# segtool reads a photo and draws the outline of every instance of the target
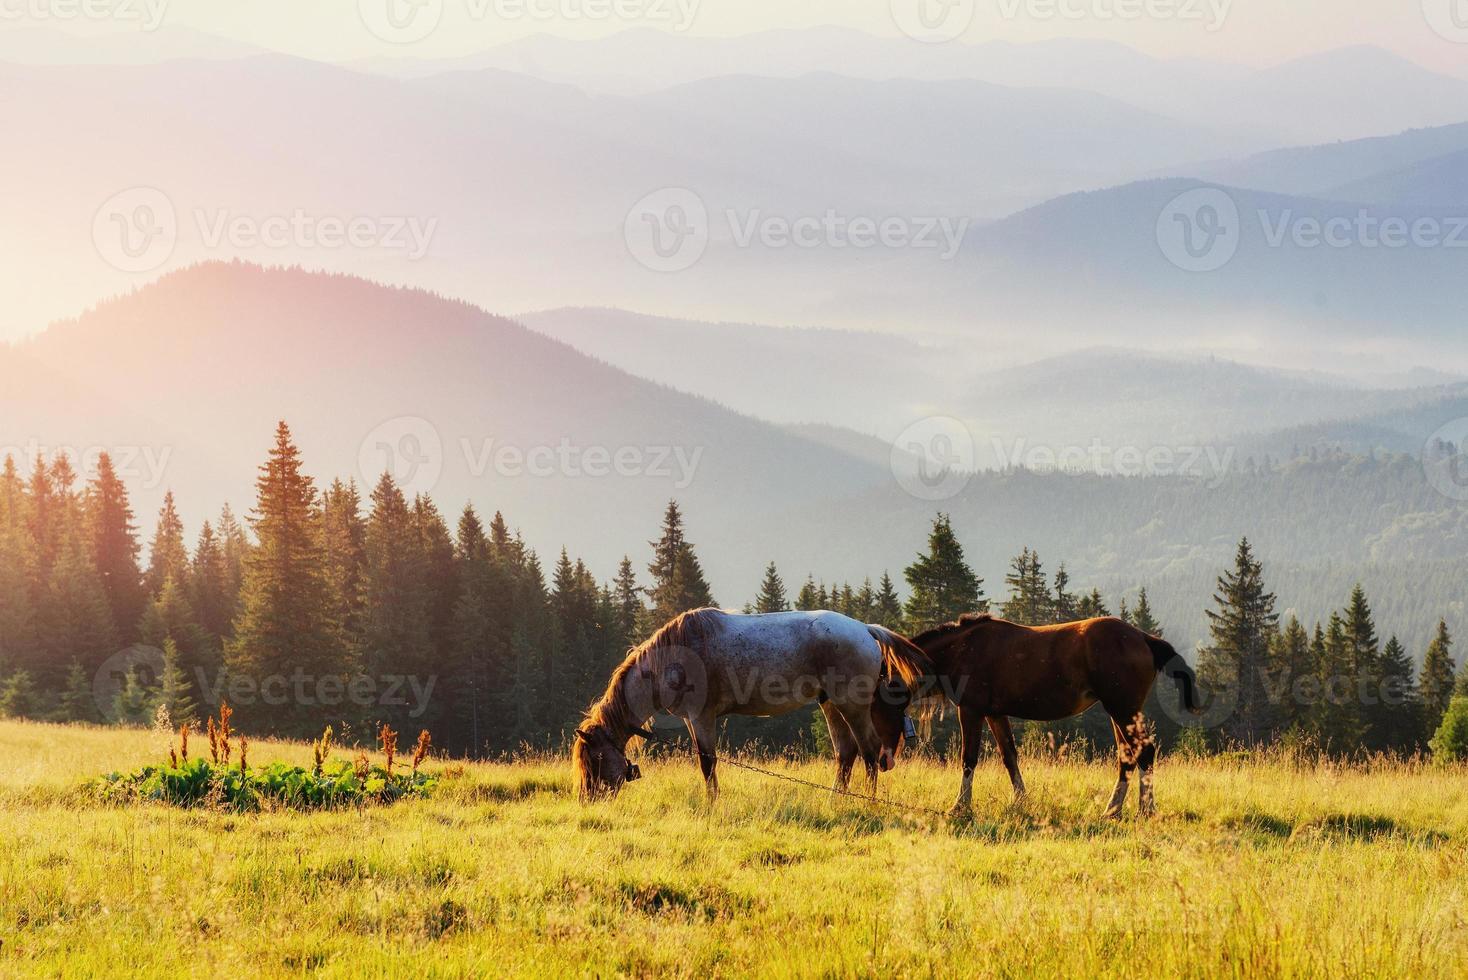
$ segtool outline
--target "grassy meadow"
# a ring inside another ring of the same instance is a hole
[[[991,756],[976,779],[972,820],[913,817],[726,767],[720,803],[707,809],[695,768],[683,760],[644,763],[645,777],[612,802],[586,806],[575,800],[566,764],[553,758],[505,765],[434,764],[445,777],[433,796],[384,807],[310,814],[182,811],[157,805],[103,807],[82,786],[89,776],[159,761],[168,737],[144,731],[0,723],[0,975],[481,975],[1155,976],[1462,976],[1468,973],[1468,772],[1423,766],[1333,767],[1274,760],[1163,758],[1157,774],[1158,817],[1113,823],[1097,818],[1114,779],[1111,766],[1024,760],[1031,797],[1013,807],[1006,777]],[[883,795],[923,805],[946,807],[957,787],[957,770],[910,758],[883,780]],[[310,762],[310,746],[252,741],[251,762]],[[812,763],[780,768],[825,783],[830,767]]]

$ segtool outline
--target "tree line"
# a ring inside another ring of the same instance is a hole
[[[165,496],[145,561],[126,488],[105,453],[84,483],[66,456],[35,460],[26,478],[9,458],[0,472],[0,715],[86,722],[145,722],[161,709],[180,722],[229,699],[239,723],[262,733],[312,737],[326,723],[427,728],[451,752],[480,756],[559,744],[630,647],[680,611],[716,604],[676,502],[669,501],[643,577],[629,555],[607,583],[563,549],[549,570],[498,512],[485,522],[471,505],[451,525],[429,497],[410,497],[385,473],[365,498],[355,483],[336,480],[321,490],[305,472],[288,427],[282,422],[256,481],[254,507],[243,523],[227,506],[189,544],[172,495]],[[1341,613],[1310,631],[1296,621],[1281,626],[1247,541],[1233,569],[1219,579],[1209,646],[1199,654],[1204,682],[1234,699],[1233,710],[1205,740],[1248,745],[1279,737],[1310,737],[1331,751],[1415,752],[1455,723],[1454,685],[1464,697],[1462,729],[1468,739],[1468,681],[1454,678],[1451,635],[1443,622],[1418,677],[1401,643],[1379,641],[1365,595],[1359,588]],[[924,548],[904,570],[905,601],[888,573],[855,585],[806,579],[793,598],[773,562],[745,610],[828,609],[913,633],[991,605],[946,516],[939,514]],[[1076,591],[1063,564],[1050,576],[1027,548],[1011,564],[998,614],[1031,626],[1112,613],[1100,591]],[[770,722],[730,721],[730,738],[805,747],[824,735],[806,712]],[[1109,728],[1088,717],[1057,725],[1029,727],[1027,738],[1109,740]],[[1116,614],[1149,632],[1162,635],[1145,588]],[[1184,733],[1154,704],[1162,737],[1204,740],[1194,729]],[[1391,697],[1361,695],[1362,685]]]

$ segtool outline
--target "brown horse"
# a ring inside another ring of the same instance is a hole
[[[955,811],[963,812],[971,806],[972,781],[985,721],[994,735],[1017,798],[1025,793],[1009,717],[1049,722],[1075,716],[1099,701],[1111,719],[1119,756],[1119,779],[1104,815],[1118,818],[1126,798],[1131,771],[1140,767],[1139,808],[1144,815],[1154,811],[1152,773],[1156,751],[1140,713],[1159,672],[1166,670],[1179,686],[1184,703],[1190,712],[1199,713],[1193,671],[1168,643],[1115,618],[1100,618],[1061,625],[1030,628],[977,613],[930,630],[913,639],[933,661],[943,693],[958,706],[963,742],[963,777]]]
[[[573,741],[572,760],[583,799],[613,794],[642,774],[626,755],[631,737],[656,738],[642,726],[662,711],[685,722],[711,799],[717,795],[716,732],[718,718],[730,714],[769,716],[783,714],[815,701],[822,705],[838,756],[837,786],[844,788],[857,755],[863,758],[874,789],[877,772],[891,770],[903,738],[903,722],[911,690],[932,671],[924,653],[899,634],[828,611],[747,615],[704,609],[681,614],[632,651],[613,674],[604,695],[591,706]]]

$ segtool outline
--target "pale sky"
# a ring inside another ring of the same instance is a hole
[[[1058,37],[1107,38],[1162,57],[1197,57],[1259,65],[1273,64],[1304,54],[1356,44],[1373,44],[1395,51],[1437,71],[1468,77],[1468,43],[1454,43],[1433,30],[1432,21],[1454,25],[1460,41],[1468,41],[1468,0],[85,0],[135,10],[162,10],[165,25],[188,27],[322,60],[341,60],[387,54],[420,57],[456,57],[537,32],[586,38],[635,27],[668,27],[689,20],[688,33],[724,36],[781,28],[839,25],[881,35],[900,35],[893,10],[928,4],[930,13],[953,7],[970,24],[958,40],[972,44],[994,39],[1026,42]],[[437,27],[427,38],[409,45],[384,44],[364,29],[361,9],[381,8],[390,2],[411,13],[413,3],[443,8]],[[79,5],[83,0],[0,0],[0,30],[39,20],[71,31],[93,29],[87,21],[35,15],[51,5]]]

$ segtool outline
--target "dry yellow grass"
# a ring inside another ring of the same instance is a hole
[[[491,975],[1170,976],[1462,976],[1468,973],[1468,773],[1426,767],[1305,767],[1274,761],[1163,759],[1158,772],[1158,818],[1108,823],[1096,817],[1113,781],[1110,767],[1025,760],[1030,801],[1010,806],[1006,778],[991,759],[975,783],[975,817],[963,822],[916,818],[732,770],[723,772],[724,795],[712,811],[703,805],[700,778],[685,760],[656,762],[615,802],[587,806],[575,801],[566,764],[553,760],[455,767],[433,798],[357,812],[240,814],[97,806],[78,787],[87,776],[158,760],[167,747],[151,733],[0,723],[0,974],[287,974],[451,976]],[[956,771],[910,760],[883,781],[883,792],[901,800],[945,807],[957,787]],[[311,763],[310,744],[251,742],[251,760]],[[829,766],[813,762],[788,771],[825,783]]]

